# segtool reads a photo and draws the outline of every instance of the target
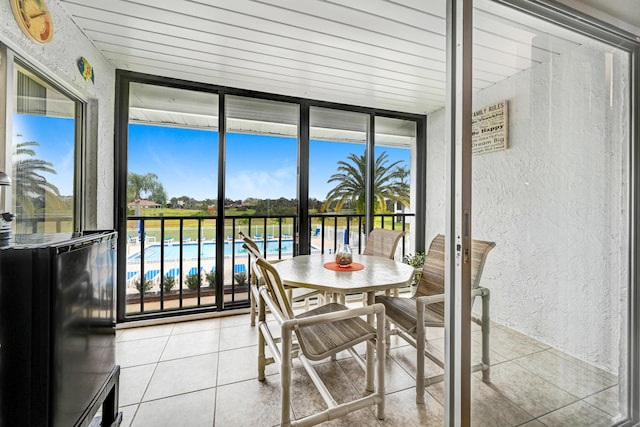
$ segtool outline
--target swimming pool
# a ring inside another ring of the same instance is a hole
[[[199,245],[195,242],[188,242],[182,244],[183,252],[183,259],[197,259],[199,254],[201,258],[215,258],[216,242],[203,242]],[[180,246],[177,242],[172,244],[164,244],[164,260],[178,260],[180,257]],[[145,260],[151,262],[160,260],[161,244],[153,244],[146,247],[144,252]],[[233,243],[228,242],[224,242],[224,255],[230,257],[232,254],[232,246],[235,246],[235,255],[246,255],[247,251],[242,247],[243,243],[241,240]],[[293,250],[293,239],[281,240],[281,250],[283,254],[292,254]],[[267,245],[266,249],[267,253],[278,253],[279,247],[279,240],[267,240]],[[128,257],[128,262],[140,262],[140,253],[136,253]],[[256,241],[262,252],[264,241]]]

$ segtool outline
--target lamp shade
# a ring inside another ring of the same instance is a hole
[[[5,173],[4,172],[0,172],[0,186],[10,186],[11,184],[11,180],[9,176]]]

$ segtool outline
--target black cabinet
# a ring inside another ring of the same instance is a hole
[[[107,399],[103,408],[105,424],[115,423],[117,416],[117,392],[119,369],[115,364],[115,298],[116,232],[87,232],[80,235],[63,234],[16,236],[9,246],[0,248],[0,426],[61,426],[88,425],[101,404]]]

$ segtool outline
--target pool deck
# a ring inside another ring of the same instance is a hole
[[[182,268],[179,259],[164,260],[163,267],[163,271],[165,275],[173,268],[181,268],[183,283],[186,279],[187,273],[193,268],[198,269],[198,259],[182,259]],[[245,265],[245,272],[249,269],[247,253],[236,253],[233,257],[233,263],[231,255],[225,255],[224,272],[224,277],[232,277],[234,266],[240,264]],[[128,262],[127,272],[134,272],[139,273],[127,281],[127,293],[131,293],[138,292],[135,286],[135,282],[140,278],[140,265],[139,260]],[[204,274],[209,273],[215,264],[215,257],[200,257],[200,266],[203,272],[202,276],[204,281]],[[141,250],[141,245],[138,241],[127,244],[127,258],[138,255]],[[145,271],[160,269],[161,260],[145,260]],[[319,251],[322,246],[322,240],[320,236],[311,236],[311,244]],[[155,278],[152,279],[153,285],[152,291],[158,291],[161,281],[161,277],[159,273]],[[325,250],[332,249],[333,241],[329,239],[325,239]],[[279,256],[278,252],[274,254],[268,253],[266,258],[275,259]],[[289,253],[283,252],[281,257],[286,258],[290,257]],[[158,243],[154,241],[144,246],[158,245]],[[233,243],[241,243],[240,239],[234,239]],[[277,238],[269,238],[268,241],[278,241]],[[200,242],[213,242],[210,240],[203,240]],[[261,243],[263,239],[258,239],[256,242]],[[226,240],[225,243],[231,242],[231,240]],[[195,241],[191,241],[186,243],[195,243]],[[173,243],[174,246],[180,243]]]

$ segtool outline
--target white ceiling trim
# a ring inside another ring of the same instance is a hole
[[[74,21],[108,60],[118,68],[218,85],[395,111],[424,114],[443,108],[446,88],[445,39],[445,0],[193,0],[59,0]],[[481,90],[522,71],[548,62],[584,43],[582,36],[522,14],[488,0],[477,0],[474,16],[474,90]]]

